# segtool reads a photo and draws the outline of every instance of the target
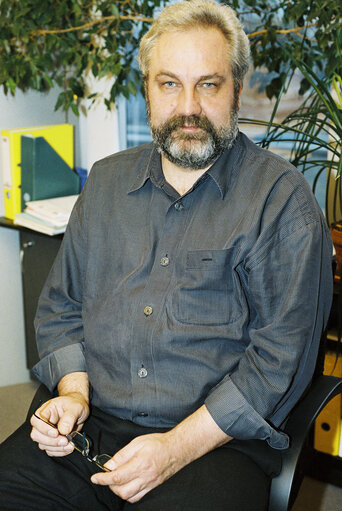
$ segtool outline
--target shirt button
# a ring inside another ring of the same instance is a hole
[[[161,266],[165,266],[164,267],[169,265],[170,261],[168,257],[162,257],[160,262]]]
[[[180,211],[184,209],[184,206],[181,202],[177,202],[174,207],[175,207],[176,210]]]
[[[146,368],[143,367],[138,370],[138,375],[140,378],[144,378],[146,377],[148,373],[146,369]]]
[[[145,316],[150,316],[153,312],[153,308],[151,306],[147,306],[144,308],[144,312]]]
[[[139,412],[138,415],[140,417],[148,417],[148,413],[144,412]]]

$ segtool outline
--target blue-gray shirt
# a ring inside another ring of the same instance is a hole
[[[321,212],[303,176],[286,161],[256,146],[241,133],[232,149],[224,153],[184,196],[180,197],[163,177],[160,157],[153,143],[110,156],[95,164],[74,210],[58,256],[41,296],[36,319],[37,339],[41,359],[33,371],[52,390],[65,374],[76,371],[87,371],[92,387],[92,403],[106,412],[147,426],[172,427],[205,403],[213,418],[223,431],[238,439],[265,439],[274,448],[286,448],[288,439],[280,430],[280,426],[309,383],[313,372],[320,336],[329,314],[332,292],[330,235]]]

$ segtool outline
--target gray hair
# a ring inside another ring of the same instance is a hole
[[[228,57],[230,61],[235,93],[239,90],[249,66],[250,49],[249,42],[242,25],[238,19],[234,10],[226,5],[220,4],[213,0],[184,0],[165,7],[158,18],[154,21],[150,29],[143,37],[140,44],[139,53],[139,64],[145,83],[148,77],[151,54],[161,35],[166,32],[171,32],[184,31],[200,27],[208,28],[215,27],[221,31],[227,41],[229,52]]]

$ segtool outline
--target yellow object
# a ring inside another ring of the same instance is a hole
[[[319,451],[338,456],[340,451],[341,426],[342,410],[342,402],[341,395],[337,395],[331,400],[317,418],[315,424],[314,447]],[[337,357],[336,353],[332,353],[328,352],[325,357],[324,374],[342,377],[342,357]]]
[[[8,218],[14,220],[16,214],[21,212],[21,135],[30,135],[34,137],[44,137],[46,140],[67,164],[72,170],[74,167],[74,133],[73,126],[69,124],[61,124],[57,125],[51,125],[17,129],[1,130],[1,146],[2,160],[5,215]]]

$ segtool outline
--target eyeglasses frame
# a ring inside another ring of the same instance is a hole
[[[111,471],[106,467],[105,467],[103,462],[100,461],[100,458],[104,456],[108,458],[107,461],[113,457],[107,454],[98,454],[93,457],[91,457],[90,453],[89,455],[92,443],[91,439],[87,436],[85,432],[81,433],[75,430],[65,436],[78,452],[91,463],[95,463],[100,469],[106,472]],[[37,414],[38,407],[33,415],[40,420],[46,424],[58,430],[57,426],[46,419],[41,417]]]

